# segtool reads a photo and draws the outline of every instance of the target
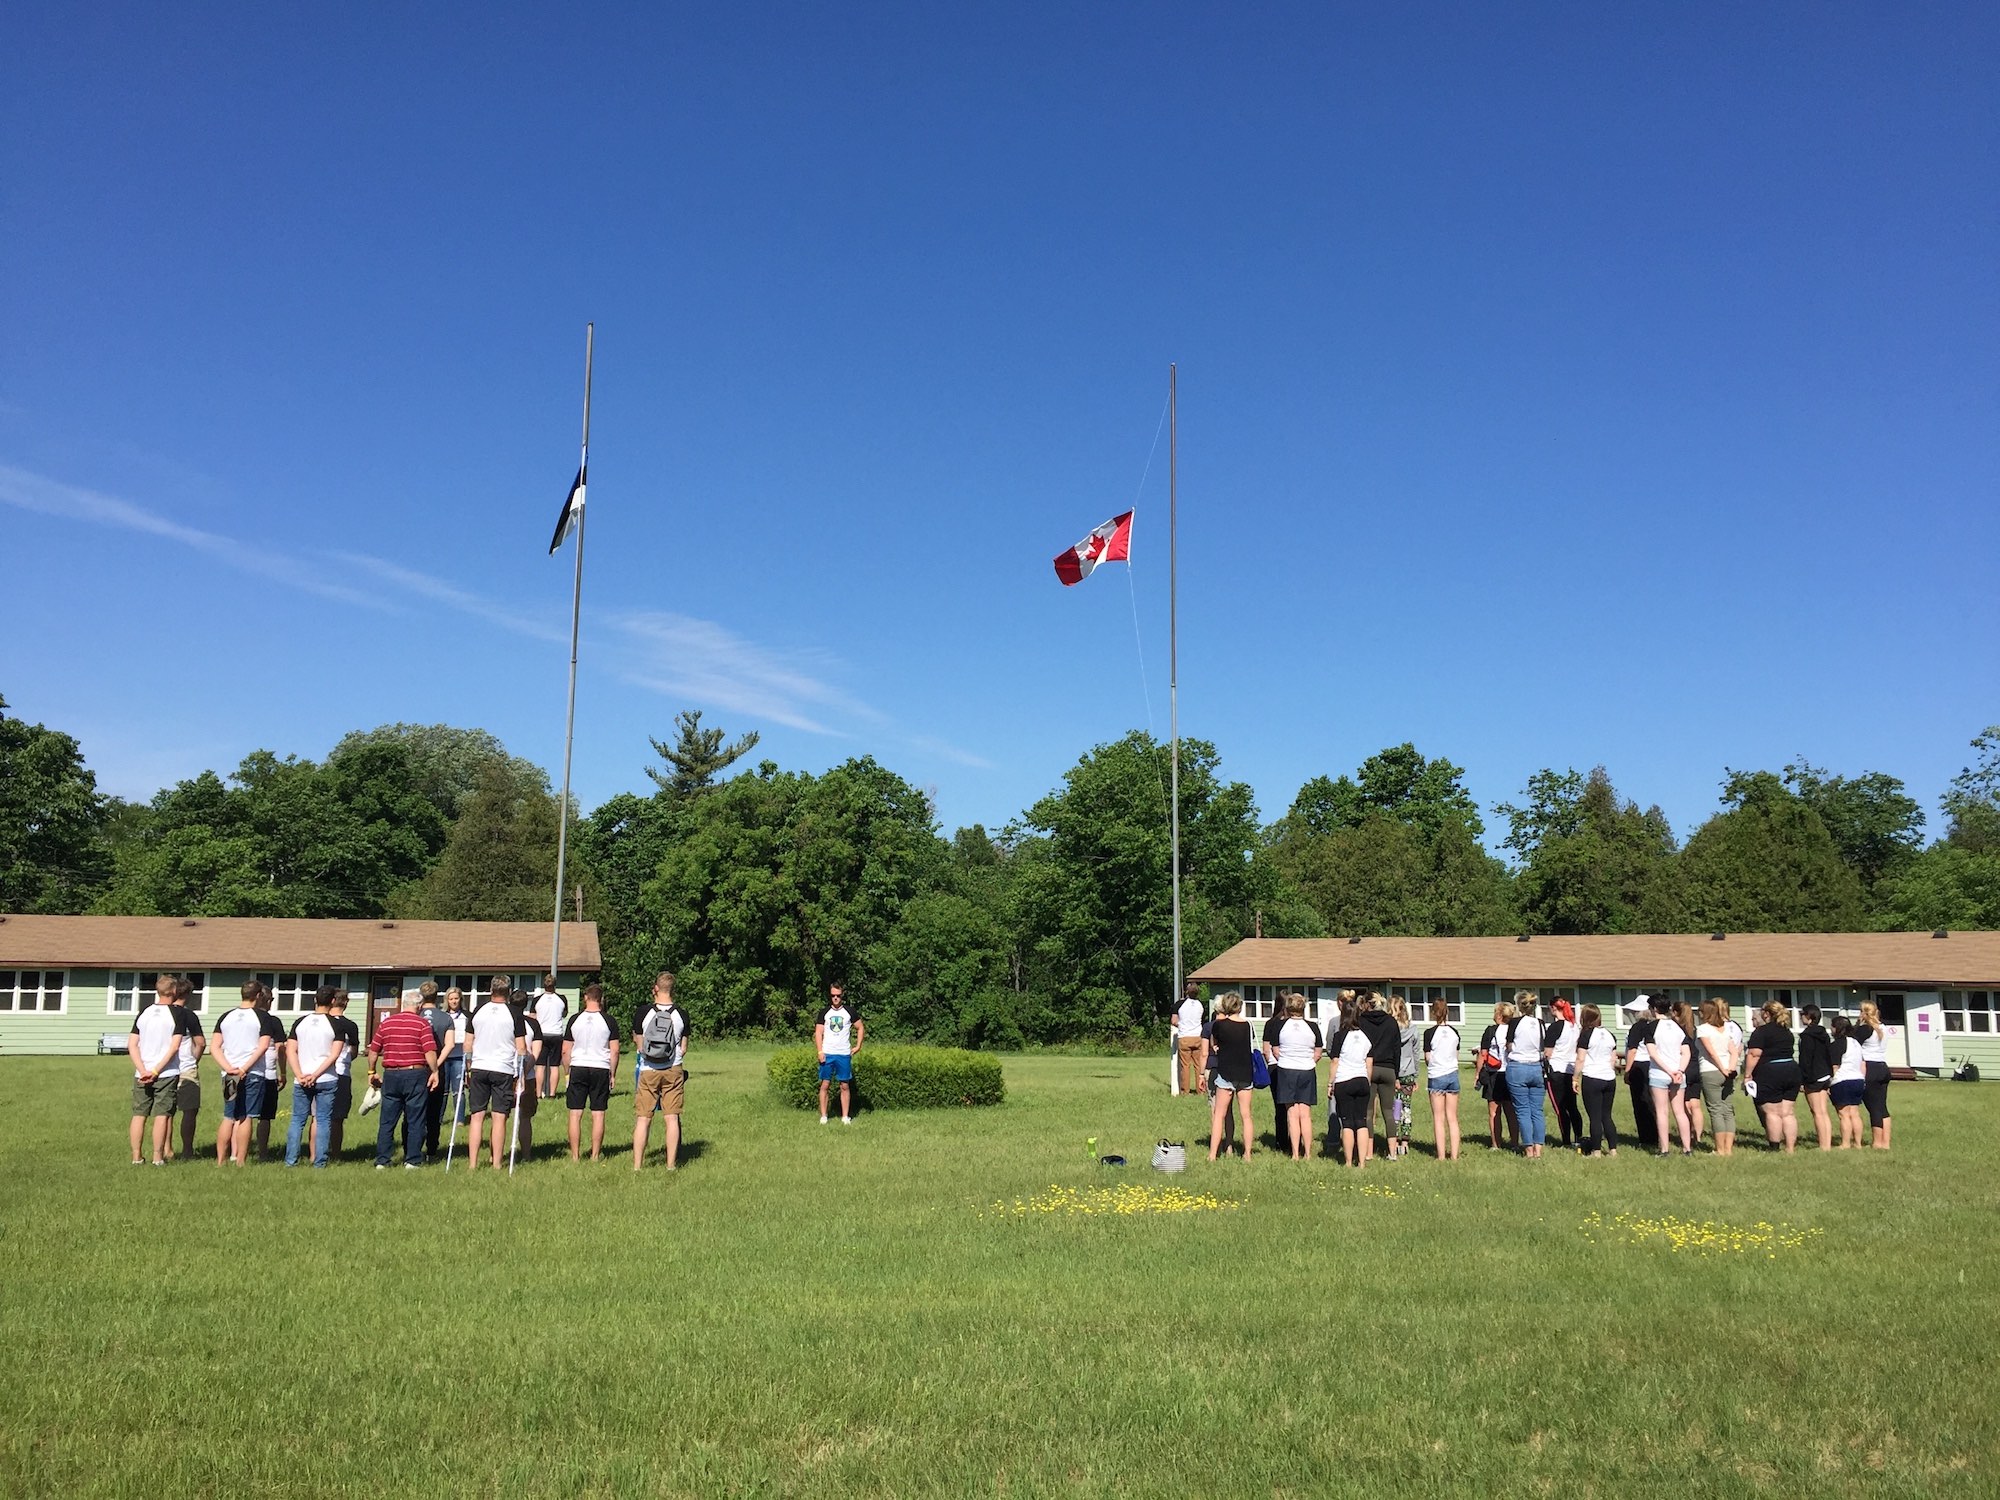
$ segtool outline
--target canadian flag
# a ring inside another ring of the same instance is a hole
[[[1129,561],[1134,512],[1128,510],[1097,527],[1074,547],[1063,552],[1054,559],[1055,572],[1065,586],[1073,585],[1090,574],[1099,563],[1113,561]]]

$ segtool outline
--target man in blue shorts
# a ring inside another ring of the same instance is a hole
[[[836,984],[829,988],[830,1004],[815,1028],[815,1044],[819,1059],[819,1090],[820,1124],[828,1123],[829,1084],[838,1081],[842,1124],[851,1124],[852,1057],[862,1048],[864,1026],[846,1007],[842,985]]]
[[[262,1063],[272,1043],[267,1033],[266,1018],[256,1007],[262,989],[254,978],[242,985],[240,1005],[215,1023],[213,1053],[222,1073],[223,1112],[217,1140],[217,1165],[232,1162],[239,1167],[245,1163],[255,1121],[261,1115],[267,1084]]]

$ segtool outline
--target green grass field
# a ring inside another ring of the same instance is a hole
[[[1735,1159],[1528,1162],[1476,1148],[1456,1167],[1418,1156],[1354,1176],[1327,1162],[1227,1161],[1163,1180],[1142,1164],[1156,1138],[1205,1139],[1205,1105],[1164,1095],[1164,1059],[1009,1058],[1007,1104],[993,1110],[868,1116],[847,1130],[771,1102],[758,1047],[697,1051],[683,1170],[629,1172],[630,1094],[613,1099],[611,1160],[571,1167],[545,1107],[537,1156],[518,1176],[370,1171],[373,1133],[333,1172],[126,1166],[127,1070],[115,1059],[0,1060],[0,1317],[14,1371],[0,1388],[0,1494],[1040,1495],[1992,1495],[2000,1492],[1997,1089],[1939,1084],[1898,1086],[1896,1152],[1767,1156],[1753,1130]],[[1773,1243],[1708,1253],[1626,1233],[1617,1216],[1783,1229]],[[1183,1212],[1075,1214],[1053,1190],[1171,1184],[1186,1189]],[[1122,1174],[1086,1160],[1090,1135],[1136,1162]]]

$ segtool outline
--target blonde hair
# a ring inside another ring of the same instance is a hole
[[[1387,1006],[1388,1013],[1401,1026],[1410,1025],[1410,1014],[1405,997],[1393,994],[1388,997]]]
[[[1296,992],[1290,992],[1284,997],[1285,1007],[1285,1015],[1289,1017],[1303,1017],[1306,1006],[1305,996]]]
[[[1719,1027],[1729,1020],[1730,1008],[1727,1002],[1719,997],[1711,997],[1702,1002],[1699,1013],[1700,1019],[1703,1023]]]
[[[1512,1002],[1519,1012],[1524,1014],[1536,1008],[1539,1002],[1538,992],[1525,989],[1516,990]]]
[[[1358,992],[1352,988],[1342,988],[1336,994],[1336,1004],[1344,1006],[1356,1002],[1358,998]]]
[[[1871,1000],[1862,1002],[1858,1009],[1858,1020],[1861,1026],[1873,1029],[1880,1029],[1881,1024],[1879,1008],[1875,1002]]]
[[[1216,1001],[1216,1014],[1227,1017],[1233,1017],[1241,1011],[1243,1004],[1241,995],[1234,992],[1222,994]]]
[[[1765,1021],[1789,1027],[1791,1019],[1791,1012],[1788,1006],[1779,1001],[1773,1000],[1763,1006],[1760,1013]]]
[[[1516,1012],[1514,1007],[1510,1002],[1503,1000],[1495,1005],[1493,1013],[1493,1021],[1497,1024],[1502,1024],[1514,1018]]]

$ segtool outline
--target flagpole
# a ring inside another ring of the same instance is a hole
[[[587,504],[587,456],[589,433],[594,322],[586,327],[586,360],[579,475],[586,480],[585,503],[576,514],[571,650],[569,664],[562,793],[559,814],[558,862],[553,905],[551,960],[548,973],[558,978],[566,865],[567,828],[571,778],[580,617],[580,600]]]
[[[1177,365],[1170,363],[1169,421],[1170,473],[1169,599],[1170,603],[1170,725],[1171,747],[1170,770],[1170,841],[1173,939],[1173,987],[1170,1002],[1177,1012],[1182,1000],[1182,929],[1177,684]]]

